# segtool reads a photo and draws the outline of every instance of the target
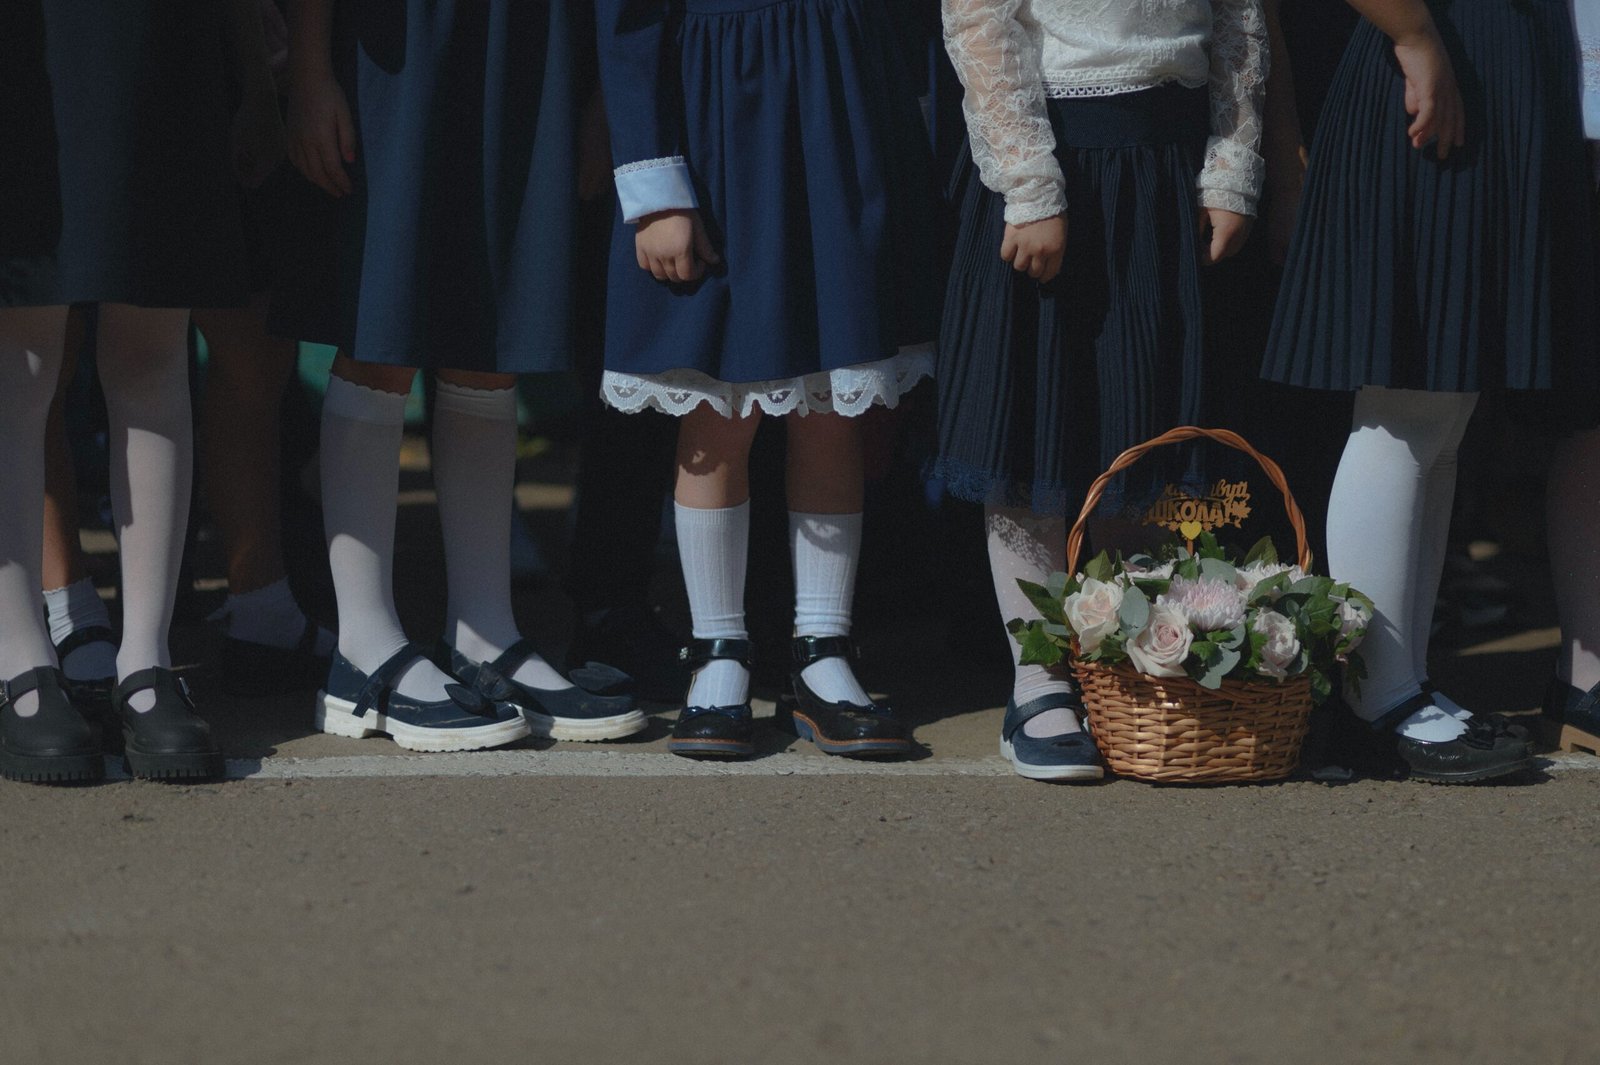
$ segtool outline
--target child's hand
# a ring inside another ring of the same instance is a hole
[[[1015,270],[1043,283],[1053,280],[1061,270],[1067,234],[1066,219],[1062,214],[1017,226],[1006,224],[1000,254],[1002,259],[1012,265]]]
[[[712,245],[697,210],[687,209],[659,212],[645,217],[636,226],[636,251],[638,264],[658,281],[680,283],[696,282],[703,276],[705,267],[720,262],[721,258]]]
[[[246,189],[258,188],[279,165],[286,152],[285,133],[279,110],[277,97],[271,82],[264,82],[260,88],[246,94],[234,116],[231,133],[231,148],[236,177]]]
[[[288,119],[289,156],[294,165],[312,182],[334,197],[348,196],[353,187],[345,166],[355,160],[355,138],[350,109],[344,92],[330,71],[307,74],[297,72],[291,89]]]
[[[1436,142],[1437,157],[1444,161],[1452,148],[1465,145],[1465,111],[1450,59],[1436,30],[1430,25],[1427,30],[1414,37],[1396,40],[1394,52],[1405,79],[1405,108],[1414,119],[1408,131],[1413,147],[1420,150],[1430,139]]]
[[[1199,217],[1199,226],[1202,239],[1202,260],[1207,265],[1214,265],[1232,256],[1241,250],[1249,236],[1254,220],[1249,216],[1218,208],[1201,206]],[[1205,231],[1209,227],[1211,232],[1209,241],[1205,241]]]

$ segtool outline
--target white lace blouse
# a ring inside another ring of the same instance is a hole
[[[1006,197],[1006,222],[1020,224],[1060,214],[1065,208],[1064,186],[1045,98],[1112,95],[1174,82],[1190,87],[1209,86],[1212,128],[1198,185],[1202,205],[1254,215],[1266,166],[1259,152],[1268,57],[1267,31],[1261,0],[942,0],[945,43],[965,88],[964,109],[974,158],[985,185]]]
[[[1600,140],[1600,0],[1573,0],[1572,4],[1580,56],[1583,113],[1586,136],[1592,140]]]

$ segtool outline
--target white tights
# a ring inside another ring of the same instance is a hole
[[[1348,582],[1372,598],[1377,612],[1360,652],[1369,673],[1357,693],[1346,692],[1352,707],[1364,720],[1375,720],[1395,705],[1417,693],[1424,679],[1432,617],[1442,575],[1456,481],[1458,448],[1477,400],[1476,393],[1440,393],[1367,387],[1357,393],[1353,426],[1335,479],[1329,505],[1328,542],[1330,572],[1336,579]],[[1450,740],[1464,731],[1465,711],[1440,696],[1410,717],[1400,731],[1413,739],[1436,742]]]
[[[1039,614],[1017,584],[1019,578],[1043,585],[1051,573],[1064,568],[1066,525],[1064,517],[1040,517],[1025,508],[986,506],[985,511],[988,557],[1002,624],[1014,618],[1035,619]],[[1020,665],[1020,645],[1010,640],[1014,671],[1012,698],[1019,705],[1046,694],[1070,691],[1072,686],[1063,673],[1036,665]],[[1041,737],[1078,731],[1081,726],[1073,710],[1062,708],[1039,714],[1024,724],[1025,734]]]

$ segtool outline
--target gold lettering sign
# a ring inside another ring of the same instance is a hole
[[[1143,524],[1163,527],[1182,536],[1185,540],[1192,541],[1204,531],[1214,531],[1228,524],[1238,529],[1251,512],[1248,484],[1244,481],[1234,482],[1219,480],[1204,497],[1192,495],[1171,484],[1166,486],[1162,494],[1152,505],[1143,518]]]

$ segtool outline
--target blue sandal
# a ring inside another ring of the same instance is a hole
[[[1014,699],[1008,700],[1000,746],[1001,754],[1009,760],[1019,775],[1034,780],[1071,782],[1098,781],[1104,777],[1104,769],[1096,746],[1086,730],[1045,737],[1031,737],[1022,729],[1026,722],[1050,710],[1067,708],[1082,714],[1081,696],[1074,692],[1047,693],[1018,707]]]
[[[407,750],[434,752],[474,750],[501,746],[529,736],[530,730],[517,707],[493,700],[462,684],[448,685],[444,700],[423,702],[403,695],[393,688],[396,680],[406,668],[425,654],[409,643],[369,675],[363,673],[336,651],[333,656],[327,683],[316,699],[315,724],[320,731],[357,739],[382,733]]]
[[[624,693],[631,679],[619,670],[593,662],[569,674],[574,687],[563,689],[538,689],[513,680],[515,670],[536,651],[530,641],[522,638],[490,663],[474,662],[447,645],[440,648],[442,658],[447,658],[449,671],[489,700],[517,705],[533,736],[557,740],[598,741],[619,739],[641,732],[649,723],[631,695]]]

